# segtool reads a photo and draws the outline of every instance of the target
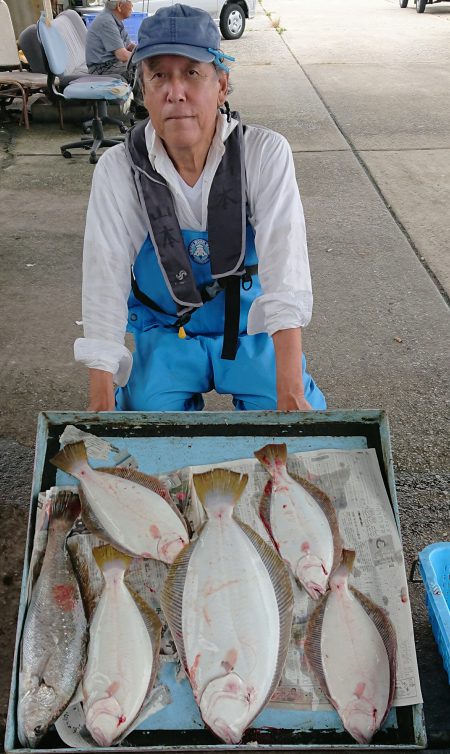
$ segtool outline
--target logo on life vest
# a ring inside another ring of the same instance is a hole
[[[199,238],[201,239],[195,239],[189,244],[188,251],[190,256],[192,260],[200,264],[206,264],[209,260],[210,256],[209,245],[207,240]]]

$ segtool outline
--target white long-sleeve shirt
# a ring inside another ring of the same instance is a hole
[[[132,355],[124,344],[128,313],[127,302],[130,291],[130,269],[147,236],[147,229],[123,144],[107,149],[95,169],[87,214],[84,245],[82,305],[84,337],[75,341],[75,359],[90,367],[113,373],[115,383],[122,386],[127,383],[132,365]],[[249,221],[254,230],[260,281],[263,293],[255,299],[249,311],[247,331],[250,335],[265,331],[270,335],[280,330],[303,327],[309,323],[312,311],[312,295],[303,210],[296,181],[292,154],[286,138],[264,127],[248,125],[245,130],[244,147]],[[224,141],[238,123],[233,118],[229,124],[224,116],[219,116],[217,128],[202,175],[201,217],[191,208],[182,182],[161,141],[149,122],[145,133],[150,162],[155,170],[165,178],[172,193],[176,214],[181,228],[203,231],[207,230],[207,205],[210,186],[225,150]]]

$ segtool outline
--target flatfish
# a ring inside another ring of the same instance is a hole
[[[161,604],[205,723],[222,740],[230,744],[238,743],[247,727],[269,700],[277,685],[285,662],[291,631],[293,599],[289,575],[279,555],[249,527],[233,516],[233,509],[247,483],[248,477],[226,469],[215,469],[207,473],[194,475],[193,480],[197,493],[206,510],[208,518],[199,533],[199,537],[181,552],[170,569],[161,596]]]
[[[186,523],[171,500],[169,494],[157,479],[133,469],[113,468],[95,470],[89,465],[84,442],[78,442],[64,447],[51,461],[57,467],[69,473],[79,480],[83,522],[92,533],[130,555],[152,558],[171,564],[176,556],[189,540],[189,536]]]
[[[285,444],[270,444],[253,453],[273,478],[267,486],[260,505],[260,515],[281,556],[289,565],[294,576],[312,598],[316,600],[326,591],[330,574],[340,561],[342,546],[336,513],[329,497],[321,490],[306,479],[290,475],[286,469],[287,449]]]
[[[330,590],[321,600],[310,617],[307,628],[305,644],[305,655],[324,692],[340,716],[345,728],[359,744],[367,744],[384,722],[391,707],[395,691],[396,667],[396,639],[395,630],[385,611],[356,589],[347,583],[356,552],[344,549],[342,563],[330,578]]]
[[[24,625],[21,647],[17,715],[19,739],[24,747],[36,747],[51,725],[60,716],[71,700],[81,677],[86,655],[87,624],[79,586],[65,544],[66,537],[80,512],[79,497],[70,492],[60,492],[50,507],[47,544],[39,576],[33,590]]]
[[[160,641],[161,625],[156,613],[137,596],[132,594],[124,582],[125,573],[132,559],[109,545],[94,548],[93,554],[105,580],[104,589],[91,621],[88,657],[82,682],[83,706],[86,722],[86,728],[99,746],[110,746],[115,742],[122,739],[139,714],[153,686],[157,668]]]

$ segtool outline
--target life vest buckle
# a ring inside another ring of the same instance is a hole
[[[251,274],[247,269],[242,277],[242,289],[245,291],[249,291],[252,287],[253,283]]]

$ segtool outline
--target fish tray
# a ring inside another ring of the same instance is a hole
[[[440,653],[442,657],[444,666],[450,680],[450,542],[442,542],[429,545],[419,553],[419,566],[426,592],[426,604],[434,636]]]
[[[26,586],[33,540],[39,492],[55,485],[59,472],[49,461],[59,449],[59,437],[69,424],[119,446],[124,445],[135,458],[143,457],[154,475],[185,466],[217,463],[228,460],[253,457],[253,450],[269,442],[287,441],[291,452],[327,449],[353,450],[371,448],[375,450],[397,526],[400,530],[387,417],[381,410],[282,413],[256,411],[240,412],[162,413],[116,412],[99,414],[84,412],[47,412],[39,414],[28,529],[5,742],[5,752],[58,752],[67,748],[52,727],[36,750],[23,748],[18,740],[16,713],[18,686],[18,657],[26,607]],[[249,728],[239,745],[223,744],[199,722],[192,726],[192,720],[199,715],[192,697],[187,704],[179,700],[175,689],[169,709],[173,707],[170,724],[162,725],[157,729],[139,728],[129,734],[124,743],[101,751],[122,752],[193,752],[335,750],[404,750],[425,748],[426,740],[422,704],[396,707],[391,710],[385,723],[370,745],[357,744],[343,728],[335,710],[304,711],[274,708],[264,712],[266,724]],[[95,751],[91,749],[73,748],[73,752]]]

